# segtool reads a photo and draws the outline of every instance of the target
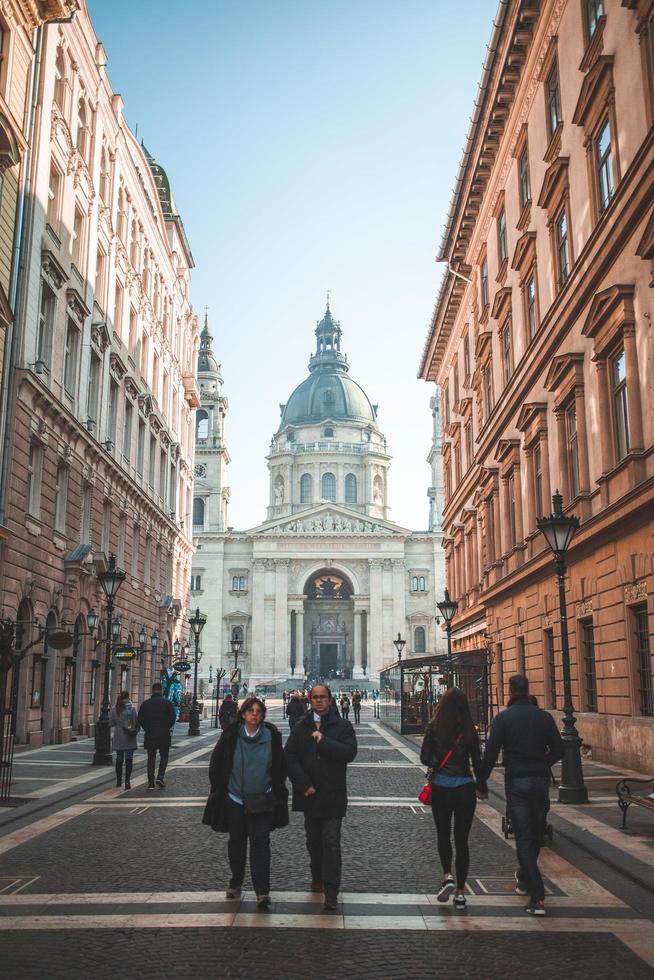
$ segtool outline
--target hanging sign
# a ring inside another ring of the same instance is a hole
[[[129,661],[137,657],[137,650],[131,646],[124,645],[116,648],[115,647],[114,654],[115,659],[122,661]]]
[[[186,673],[191,670],[191,664],[186,661],[178,661],[173,664],[173,669],[181,673]]]

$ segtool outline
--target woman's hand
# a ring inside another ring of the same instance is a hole
[[[307,796],[315,795],[316,793],[316,789],[312,786],[310,786],[304,793],[305,798]]]

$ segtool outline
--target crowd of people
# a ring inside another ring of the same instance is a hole
[[[352,709],[355,725],[360,723],[362,691],[340,692],[338,702],[327,683],[317,681],[308,692],[294,690],[283,701],[291,732],[284,746],[279,728],[266,720],[266,702],[258,696],[248,696],[239,705],[232,695],[226,695],[218,715],[222,733],[211,755],[209,770],[210,791],[202,822],[228,835],[229,882],[225,898],[232,900],[241,898],[249,843],[250,871],[259,909],[270,907],[271,831],[289,825],[287,778],[292,786],[292,810],[303,813],[305,841],[309,859],[311,892],[323,893],[325,911],[337,910],[341,879],[341,826],[347,810],[347,767],[357,755],[357,737],[348,715]],[[466,883],[470,862],[469,840],[477,802],[488,798],[488,779],[502,753],[507,810],[516,840],[515,892],[529,899],[524,911],[534,916],[545,916],[545,890],[538,862],[547,817],[552,766],[563,757],[563,743],[551,714],[539,708],[524,675],[510,677],[508,706],[494,718],[484,754],[465,693],[454,686],[443,694],[425,731],[420,757],[428,772],[428,785],[442,875],[436,899],[445,904],[452,896],[455,910],[466,910]],[[117,784],[129,789],[137,732],[144,729],[149,789],[163,788],[175,711],[163,696],[161,684],[153,684],[152,695],[137,712],[126,690],[120,693],[110,719],[114,732]],[[155,780],[156,753],[160,763]]]

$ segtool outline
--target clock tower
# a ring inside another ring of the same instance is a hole
[[[230,459],[224,440],[224,425],[228,402],[222,391],[223,381],[220,364],[216,360],[212,349],[213,339],[208,327],[208,315],[205,314],[204,326],[200,336],[197,371],[200,393],[200,408],[196,411],[193,519],[193,538],[200,538],[203,532],[224,532],[228,526],[228,512],[230,489],[226,484],[226,469]]]

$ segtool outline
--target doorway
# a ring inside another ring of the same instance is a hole
[[[327,678],[330,677],[330,671],[337,671],[337,666],[338,644],[334,643],[320,643],[319,647],[320,665],[320,676]]]

